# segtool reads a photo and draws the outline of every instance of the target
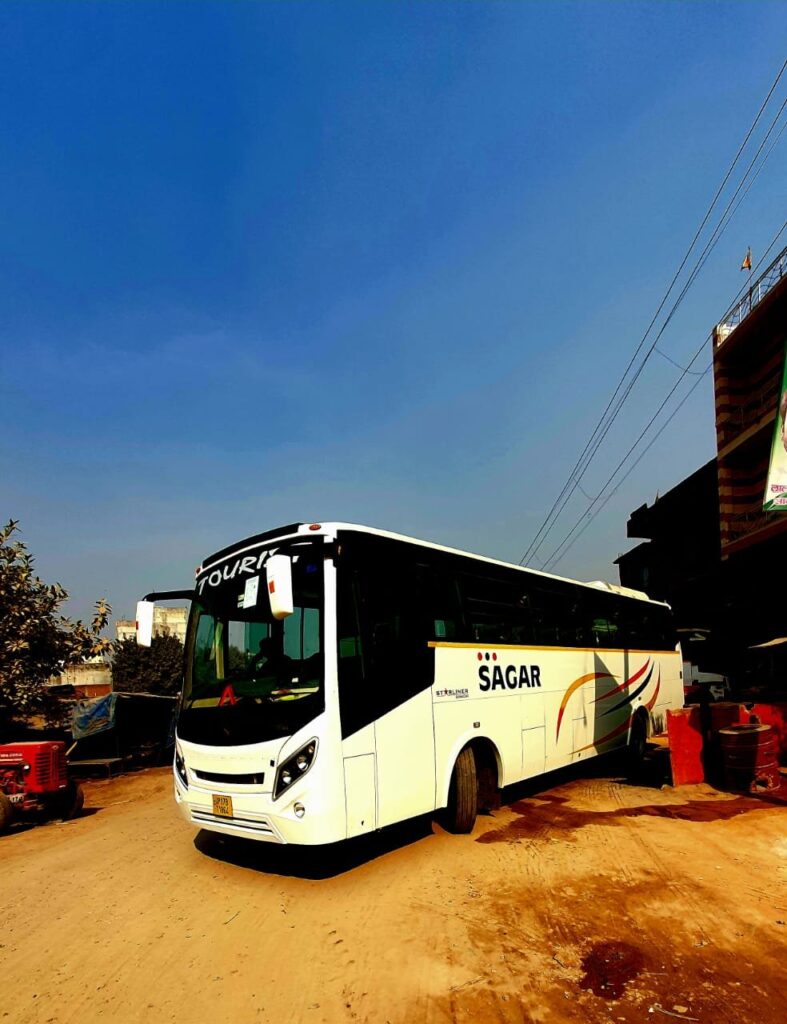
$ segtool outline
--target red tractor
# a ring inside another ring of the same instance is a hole
[[[70,819],[79,814],[84,802],[84,795],[80,786],[67,776],[65,743],[61,741],[33,741],[0,745],[0,832],[5,831],[14,819],[21,817],[56,818]]]

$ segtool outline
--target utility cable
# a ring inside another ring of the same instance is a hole
[[[591,522],[617,491],[623,482],[662,432],[665,427],[685,401],[685,397],[666,421],[623,477],[603,502],[577,536],[561,551],[563,546],[593,507],[602,497],[607,487],[626,460],[639,443],[677,388],[685,375],[690,374],[696,374],[700,379],[707,374],[713,363],[703,371],[692,371],[690,367],[706,344],[705,340],[700,349],[694,356],[686,368],[680,366],[659,350],[659,352],[681,369],[682,373],[662,404],[639,436],[635,443],[602,488],[596,498],[591,500],[587,494],[584,495],[591,501],[591,505],[582,514],[572,530],[563,540],[556,550],[542,563],[545,568],[560,561]],[[766,258],[768,253],[772,249],[779,237],[787,227],[787,220],[776,233],[755,268],[759,268]],[[699,382],[699,378],[686,397],[692,392]],[[745,288],[741,291],[745,292]]]
[[[760,107],[715,195],[646,331],[636,349],[604,411],[563,486],[527,550],[520,560],[520,564],[540,547],[544,539],[544,530],[551,531],[556,510],[566,494],[578,470],[604,424],[608,414],[626,380],[627,376],[665,304],[721,194],[761,117],[787,66],[787,60],[785,60]],[[597,445],[581,472],[584,472],[598,449]]]
[[[756,172],[737,201],[736,200],[758,158],[775,127],[787,103],[786,98],[772,121],[768,130],[731,198],[714,232],[705,247],[697,263],[651,347],[651,351],[656,348],[657,343],[696,277],[698,275],[738,207],[756,179],[787,126],[787,122],[783,125]],[[589,512],[605,492],[619,470],[637,446],[677,389],[685,375],[696,373],[689,369],[700,353],[705,344],[705,342],[692,358],[687,368],[682,367],[660,350],[659,353],[683,371],[667,396],[635,442],[613,472],[589,508],[580,517],[558,547],[543,564],[546,567],[557,560],[561,560],[577,538],[570,539]],[[620,486],[621,480],[593,516],[590,521],[597,515]],[[787,221],[776,234],[767,249],[766,255],[787,225]],[[623,402],[636,381],[632,381],[622,399]],[[611,425],[610,420],[600,440],[602,440]],[[708,371],[703,371],[699,375],[700,379]],[[568,540],[570,545],[561,551]],[[757,266],[761,264],[765,257],[763,256]],[[638,457],[634,465],[640,461]],[[660,436],[660,429],[656,436]],[[649,449],[649,444],[645,450]]]
[[[619,462],[599,492],[599,495],[582,516],[546,561],[544,565],[549,567],[563,546],[575,533],[582,519],[590,511],[607,489],[621,468],[638,445],[662,411],[685,377],[685,373],[681,373],[677,380],[661,404],[623,457]],[[699,356],[707,343],[705,338],[702,343],[688,364],[689,369]]]
[[[595,447],[586,460],[567,496],[566,501],[571,497],[619,413],[642,372],[652,352],[680,306],[685,296],[729,223],[732,216],[755,181],[774,146],[784,130],[784,125],[760,166],[736,204],[735,202],[763,148],[774,129],[787,103],[786,98],[771,123],[767,132],[728,203],[723,214],[662,326],[637,371],[628,383],[616,406],[598,438]],[[557,516],[544,534],[541,543],[546,539],[557,521]]]
[[[622,485],[654,444],[672,420],[677,414],[711,369],[712,363],[703,370],[698,378],[648,444],[639,455],[593,515],[589,517],[579,532],[565,547],[558,557],[553,561],[553,568],[561,561],[610,500],[615,496]]]

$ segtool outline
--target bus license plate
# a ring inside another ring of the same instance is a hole
[[[233,808],[231,796],[225,795],[213,794],[212,798],[214,815],[224,817],[233,817]]]

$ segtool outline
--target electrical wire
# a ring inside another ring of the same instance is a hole
[[[738,197],[765,144],[773,131],[787,103],[786,97],[770,125],[767,132],[728,203],[718,223],[693,269],[637,371],[627,385],[616,406],[596,442],[595,448],[591,452],[568,494],[566,500],[571,497],[622,408],[656,345],[679,308],[683,300],[727,226],[731,218],[756,179],[784,129],[784,125],[755,174],[736,203]],[[542,544],[557,521],[557,516],[542,538]],[[549,557],[543,565],[548,565],[551,559]],[[668,398],[674,393],[674,389],[669,393]],[[692,372],[687,369],[684,373]],[[676,385],[682,378],[682,374]]]
[[[589,517],[579,532],[566,546],[552,564],[552,569],[561,561],[611,499],[616,495],[619,489],[657,440],[688,399],[707,375],[712,367],[712,362],[703,371],[699,371],[700,375],[686,394],[657,432],[613,489],[607,496],[593,515]]]
[[[638,345],[606,407],[564,484],[527,550],[520,560],[520,564],[537,551],[554,525],[556,510],[563,500],[571,497],[575,488],[571,488],[571,483],[582,466],[577,482],[581,479],[595,454],[608,429],[603,430],[609,413],[625,382],[627,377],[690,256],[693,249],[739,159],[757,125],[787,66],[787,60],[785,60],[760,107],[714,197],[650,323]],[[618,403],[612,419],[619,413],[622,403]],[[595,442],[595,446],[587,459],[584,459]],[[624,396],[623,402],[630,392],[629,387]],[[603,429],[601,438],[596,437]]]
[[[590,499],[583,489],[583,493],[592,503],[582,514],[573,527],[553,552],[542,564],[543,568],[554,567],[565,555],[568,551],[614,495],[641,459],[684,403],[686,399],[711,368],[712,362],[704,371],[692,371],[690,367],[705,346],[705,340],[701,347],[691,360],[688,367],[679,367],[682,371],[680,376],[657,411],[604,485],[595,499]],[[699,378],[695,384],[638,457],[577,535],[571,539],[576,530],[594,506],[599,501],[619,470],[640,442],[673,394],[686,374],[696,374]],[[787,226],[786,220],[770,243],[757,265],[758,268],[764,261],[767,255]]]
[[[673,386],[661,404],[623,457],[618,463],[612,473],[599,491],[599,495],[592,503],[547,560],[544,565],[549,566],[566,541],[573,535],[582,519],[600,499],[616,475],[639,444],[677,389],[692,365],[700,355],[708,340],[704,339],[701,345],[692,357],[685,372],[681,373]]]

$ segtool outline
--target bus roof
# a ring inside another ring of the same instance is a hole
[[[225,559],[269,542],[321,536],[335,538],[339,531],[349,531],[380,537],[472,559],[476,561],[529,573],[561,582],[569,583],[596,590],[605,590],[614,594],[667,607],[666,603],[649,598],[646,593],[602,581],[586,582],[556,575],[532,568],[467,551],[438,544],[418,538],[363,525],[343,522],[306,523],[293,524],[261,533],[242,540],[211,555],[200,567],[198,574],[203,573]]]

